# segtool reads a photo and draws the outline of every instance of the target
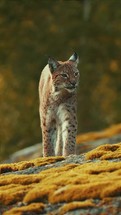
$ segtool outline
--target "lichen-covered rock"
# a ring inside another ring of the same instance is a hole
[[[12,209],[5,212],[4,215],[12,215],[16,214],[14,215],[18,214],[16,215],[27,214],[39,214],[43,212],[45,207],[46,206],[42,203],[33,203],[31,204],[30,204],[26,206],[17,207],[13,208]]]
[[[115,124],[117,125],[113,125],[110,127],[98,132],[90,132],[82,134],[79,134],[76,139],[77,144],[76,145],[76,154],[86,153],[87,152],[103,144],[107,144],[108,143],[112,144],[116,143],[121,142],[121,124]],[[19,162],[25,160],[31,160],[35,158],[43,156],[42,155],[42,144],[40,143],[36,144],[33,145],[35,146],[30,146],[26,148],[20,150],[16,152],[9,156],[7,160],[6,160],[1,163],[12,163]],[[32,164],[27,164],[30,165],[34,165]],[[11,169],[11,166],[10,167]]]
[[[14,164],[0,164],[1,173],[0,178],[0,212],[4,215],[24,215],[49,214],[70,215],[74,214],[78,215],[83,214],[92,214],[96,215],[101,214],[120,214],[121,212],[121,143],[112,145],[108,144],[100,146],[84,155],[73,155],[65,158],[63,157],[56,157],[40,158],[30,161],[26,161]]]
[[[78,135],[77,138],[77,142],[79,145],[79,143],[92,141],[106,138],[113,137],[114,135],[121,134],[121,123],[119,124],[118,124],[110,126],[110,127],[98,132],[90,132]]]

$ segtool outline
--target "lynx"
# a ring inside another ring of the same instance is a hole
[[[77,68],[79,61],[79,57],[75,52],[68,60],[64,62],[55,60],[56,59],[50,58],[48,59],[48,63],[43,70],[41,74],[39,85],[39,96],[40,104],[39,109],[41,124],[42,133],[43,151],[43,156],[67,156],[71,154],[75,154],[75,148],[77,128],[77,122],[76,111],[77,107],[76,96],[76,90],[78,85],[79,79],[79,72]]]

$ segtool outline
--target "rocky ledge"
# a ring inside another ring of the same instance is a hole
[[[108,144],[100,146],[93,150],[83,155],[76,155],[65,157],[57,157],[39,158],[29,161],[23,161],[18,163],[6,164],[0,164],[0,214],[7,215],[35,215],[39,214],[58,215],[98,215],[121,214],[121,143],[117,144]]]

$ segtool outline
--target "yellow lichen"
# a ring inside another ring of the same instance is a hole
[[[95,207],[96,205],[91,201],[93,200],[88,199],[90,200],[82,201],[76,201],[69,203],[68,203],[61,207],[59,211],[59,215],[64,215],[66,213],[75,209],[86,208]]]
[[[50,157],[42,158],[44,157],[40,158],[34,159],[30,161],[23,161],[16,163],[8,164],[4,164],[0,165],[0,173],[3,173],[8,172],[21,170],[26,169],[30,167],[37,166],[42,166],[53,163],[59,161],[64,160],[64,157],[59,157],[59,156],[57,157]]]
[[[71,205],[71,201],[82,201],[90,199],[96,199],[96,198],[104,200],[104,199],[120,195],[121,191],[121,161],[113,162],[104,159],[108,154],[112,153],[112,158],[118,157],[121,147],[121,143],[118,144],[101,146],[87,154],[86,156],[90,159],[89,163],[79,164],[66,164],[63,166],[50,168],[42,171],[36,174],[20,175],[14,174],[0,175],[0,203],[3,205],[7,205],[19,202],[23,202],[28,204],[32,203],[41,202],[45,203],[46,202],[53,204],[64,202],[69,204],[65,206],[65,209],[62,208],[62,212],[64,210],[66,211],[68,207],[71,208],[76,207],[77,204]],[[40,158],[34,161],[34,162],[40,165],[45,162],[47,162],[47,158]],[[100,160],[96,162],[91,161],[92,158],[97,158],[97,151],[101,152]],[[54,162],[60,158],[54,157],[56,158],[48,158],[48,162]],[[23,206],[18,208],[19,210],[23,210]],[[77,206],[77,207],[81,207],[81,202]],[[17,214],[16,210],[10,209],[16,212]]]
[[[44,202],[48,200],[49,195],[55,191],[57,187],[56,185],[52,184],[53,185],[47,184],[49,185],[43,186],[44,185],[37,186],[33,189],[29,191],[27,195],[26,194],[23,200],[25,203],[38,202],[42,201]]]
[[[18,201],[23,201],[28,203],[48,200],[52,203],[63,202],[63,201],[67,202],[71,201],[82,200],[90,198],[102,198],[110,196],[116,196],[120,190],[121,184],[121,162],[114,163],[106,161],[100,161],[102,162],[91,163],[81,164],[83,165],[77,164],[70,164],[63,167],[59,167],[45,170],[40,173],[32,175],[7,175],[1,176],[0,202],[7,205]]]
[[[22,215],[26,212],[29,213],[27,212],[31,213],[35,213],[39,214],[44,211],[45,205],[42,203],[33,203],[31,204],[26,206],[22,206],[19,208],[14,208],[8,211],[3,213],[3,215]]]
[[[99,158],[103,160],[111,159],[120,158],[121,158],[121,143],[117,143],[119,144],[114,144],[112,145],[108,144],[102,145],[91,151],[87,153],[86,152],[86,157],[87,161],[89,159],[93,160],[91,159]]]
[[[83,134],[78,135],[76,139],[77,144],[90,141],[97,140],[102,138],[106,138],[111,137],[114,135],[119,134],[121,133],[121,124],[116,124],[118,125],[114,125],[100,132],[90,132]]]
[[[5,205],[7,205],[12,204],[17,202],[22,201],[25,195],[29,190],[33,188],[33,186],[32,185],[28,185],[24,186],[19,184],[20,185],[16,184],[9,184],[11,185],[1,186],[0,189],[0,203],[1,203]]]

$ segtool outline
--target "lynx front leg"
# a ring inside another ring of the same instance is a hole
[[[53,127],[52,127],[49,125],[48,127],[45,121],[43,121],[41,128],[42,126],[42,135],[43,149],[43,156],[45,157],[50,156],[54,156],[55,154],[54,150],[53,137],[52,139],[53,135]]]
[[[62,149],[63,145],[62,138],[62,131],[61,126],[58,126],[57,134],[57,138],[55,152],[56,156],[62,156]]]
[[[63,156],[67,156],[71,154],[75,154],[75,150],[76,138],[77,128],[77,124],[76,117],[74,120],[70,122],[70,120],[65,121],[62,126],[63,128],[63,133],[62,131],[63,139]]]

